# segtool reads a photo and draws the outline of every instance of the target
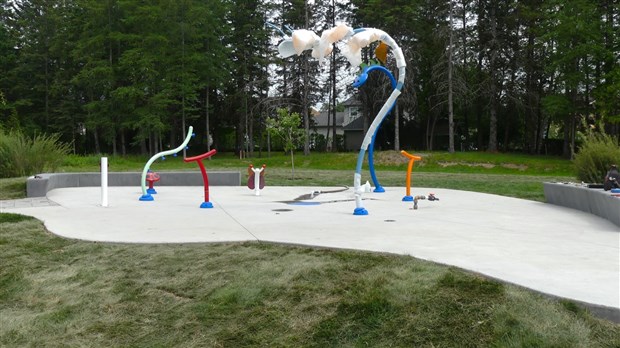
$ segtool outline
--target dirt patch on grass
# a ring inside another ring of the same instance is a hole
[[[528,169],[528,166],[527,166],[523,164],[518,164],[520,165],[514,164],[510,164],[510,163],[508,164],[502,164],[502,167],[510,169],[516,169],[520,171],[524,171]]]
[[[383,151],[379,152],[375,152],[374,161],[375,164],[378,165],[395,166],[407,164],[409,160],[399,152],[395,151]],[[415,166],[423,165],[424,156],[419,154],[415,154],[422,157],[422,161],[416,161]]]
[[[491,169],[496,167],[497,165],[489,163],[476,163],[456,162],[437,162],[442,167],[447,167],[459,165],[473,167],[482,167],[487,169]],[[499,166],[509,169],[515,169],[520,171],[524,171],[528,169],[528,166],[521,164],[516,164],[506,163]]]
[[[475,163],[455,162],[438,162],[437,164],[442,167],[447,167],[459,165],[467,166],[472,167],[483,167],[487,169],[491,169],[495,167],[495,165],[494,164],[486,163]]]

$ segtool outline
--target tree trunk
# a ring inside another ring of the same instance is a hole
[[[211,150],[210,138],[212,137],[210,133],[210,124],[209,103],[209,86],[207,86],[206,89],[205,110],[205,132],[207,147],[207,151]],[[211,157],[208,158],[211,159]]]
[[[489,136],[489,141],[487,151],[492,152],[496,152],[498,148],[497,147],[497,104],[494,96],[495,94],[494,88],[492,87],[492,92],[491,100],[490,113]],[[494,85],[492,82],[492,86]]]
[[[308,116],[309,104],[308,96],[309,92],[309,58],[307,52],[304,61],[304,73],[303,77],[304,81],[303,92],[302,113],[304,125],[305,134],[304,145],[304,155],[309,155],[310,153],[309,143],[310,139],[309,114]],[[308,8],[308,0],[304,1],[305,11],[305,23],[307,29],[309,27]]]
[[[463,8],[461,20],[461,24],[463,28],[462,33],[462,46],[463,50],[462,55],[463,59],[462,62],[462,66],[464,67],[468,66],[468,62],[467,37],[467,30],[464,29],[467,27],[467,12],[465,6],[470,1],[464,0],[460,0]],[[468,118],[469,98],[464,98],[462,108],[463,125],[462,129],[464,129],[465,142],[465,149],[468,149],[469,145],[469,122]],[[467,88],[469,87],[467,79],[467,74],[465,74],[464,79]],[[461,141],[461,151],[463,151],[463,145]]]
[[[399,130],[400,117],[399,114],[399,107],[398,103],[395,103],[394,110],[394,150],[396,151],[400,151],[400,144],[399,137],[400,139]]]
[[[504,141],[503,143],[502,150],[506,152],[509,148],[510,126],[510,120],[513,116],[514,117],[516,105],[513,104],[515,103],[509,103],[509,110],[506,110],[505,113],[504,136],[503,137]]]
[[[526,52],[526,84],[527,106],[523,150],[530,154],[533,154],[537,152],[538,144],[538,137],[540,125],[540,120],[538,119],[537,110],[535,99],[536,88],[534,76],[533,60],[534,58],[534,35],[530,32],[528,35],[528,40]]]
[[[291,159],[292,169],[292,179],[296,178],[295,177],[295,173],[294,158],[294,150],[290,150]]]
[[[249,124],[248,137],[248,144],[249,150],[248,148],[249,157],[253,159],[254,154],[254,150],[253,133],[253,123],[254,117],[252,111],[250,114]]]
[[[567,159],[571,159],[571,151],[570,144],[572,125],[572,121],[571,121],[573,117],[571,113],[564,118],[563,146],[562,155],[562,156]]]
[[[484,110],[484,99],[482,93],[477,95],[476,110],[476,137],[477,147],[479,150],[484,148],[483,132],[482,131],[483,127],[482,122],[482,117]],[[477,72],[478,76],[483,76],[483,65],[484,55],[483,57],[484,48],[480,45],[477,58]]]
[[[452,5],[452,0],[449,0],[449,35],[448,58],[448,103],[449,135],[449,147],[448,149],[449,153],[454,153],[454,125],[453,102],[453,81],[452,77],[453,71],[453,35],[452,24],[453,20]]]
[[[116,131],[114,131],[112,139],[113,155],[116,156],[117,154],[117,136]]]
[[[332,80],[332,123],[333,127],[332,132],[332,144],[331,148],[332,152],[338,152],[337,135],[337,100],[336,95],[337,97],[336,74],[336,54],[337,48],[334,47],[334,52],[332,52],[332,63],[333,69],[331,78]]]
[[[101,150],[100,145],[98,132],[97,127],[94,127],[93,134],[95,145],[95,150],[96,154],[101,154]]]
[[[490,50],[490,95],[490,113],[489,136],[489,141],[487,151],[491,152],[495,152],[498,150],[497,143],[497,67],[497,57],[499,46],[497,43],[497,21],[495,13],[495,5],[491,6],[490,16],[492,44]]]
[[[124,157],[127,153],[125,136],[124,131],[124,130],[121,129],[120,132],[121,148],[121,152]]]
[[[337,65],[336,56],[338,53],[338,49],[334,46],[331,58],[331,64],[330,68],[331,78],[331,85],[332,111],[332,123],[333,127],[332,132],[332,141],[331,152],[338,152],[337,140],[336,142],[337,128],[336,120],[337,112],[337,97],[336,74]],[[333,0],[331,5],[332,13],[331,23],[333,28],[335,25],[335,1]],[[328,130],[329,133],[329,127]]]
[[[151,130],[149,133],[148,141],[148,145],[149,155],[151,156],[155,154],[154,146],[153,133]]]
[[[329,94],[327,112],[327,121],[325,139],[325,151],[330,153],[331,149],[330,140],[331,124],[332,102],[331,92],[332,92],[331,86],[330,84],[329,90]],[[329,82],[331,85],[331,70],[330,73],[330,78]]]

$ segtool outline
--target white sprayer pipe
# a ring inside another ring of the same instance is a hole
[[[108,158],[106,157],[102,157],[101,160],[101,206],[104,207],[108,207]]]
[[[253,168],[252,169],[253,173],[254,171],[254,184],[255,194],[256,196],[260,196],[260,175],[264,168],[257,169]]]
[[[183,143],[178,147],[174,149],[165,151],[158,153],[150,158],[146,164],[142,172],[141,179],[141,187],[143,196],[147,195],[146,182],[146,176],[151,164],[156,160],[161,157],[174,154],[180,152],[186,147],[190,140],[193,134],[193,128],[194,127],[190,126],[186,137]]]

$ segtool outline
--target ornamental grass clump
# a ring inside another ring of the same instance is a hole
[[[620,164],[620,147],[616,138],[604,133],[589,133],[586,137],[579,151],[575,156],[574,162],[577,178],[583,182],[592,183],[602,183],[607,172],[611,164]]]
[[[66,156],[70,150],[69,144],[64,143],[59,140],[59,135],[55,134],[38,134],[31,138],[27,136],[20,131],[14,131],[6,132],[0,129],[0,177],[17,177],[33,175],[45,171],[53,171],[62,164]]]

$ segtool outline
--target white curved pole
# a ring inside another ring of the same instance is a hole
[[[145,180],[146,182],[146,176],[151,164],[160,157],[177,153],[181,151],[186,147],[190,140],[193,134],[193,128],[194,127],[190,126],[186,137],[183,143],[178,147],[174,149],[161,152],[156,154],[149,159],[144,168],[142,172],[141,179],[141,187],[143,196],[147,196],[146,187]]]
[[[354,29],[344,24],[340,24],[334,28],[324,31],[320,38],[313,32],[305,29],[293,31],[292,37],[285,36],[285,40],[279,45],[279,53],[285,58],[294,54],[300,55],[304,50],[312,49],[312,56],[322,61],[325,55],[329,54],[334,43],[341,40],[347,40],[347,45],[343,53],[352,65],[357,67],[361,62],[361,49],[376,41],[382,41],[390,47],[393,51],[399,73],[397,86],[383,106],[368,130],[361,146],[354,176],[354,190],[356,205],[354,215],[368,215],[362,204],[361,171],[365,152],[372,140],[373,135],[401,93],[405,79],[406,62],[402,50],[396,43],[392,37],[382,30],[373,28],[362,28]]]
[[[384,42],[393,49],[399,71],[397,85],[373,121],[366,134],[361,145],[354,176],[354,191],[356,206],[354,211],[354,215],[367,215],[368,213],[363,206],[362,197],[363,190],[361,186],[361,174],[363,162],[366,150],[372,141],[372,137],[376,130],[387,115],[393,105],[400,94],[405,81],[406,65],[403,53],[399,46],[395,42],[388,34],[382,31],[374,29],[368,29],[376,31],[378,39]],[[361,33],[367,29],[359,29],[357,33]]]

